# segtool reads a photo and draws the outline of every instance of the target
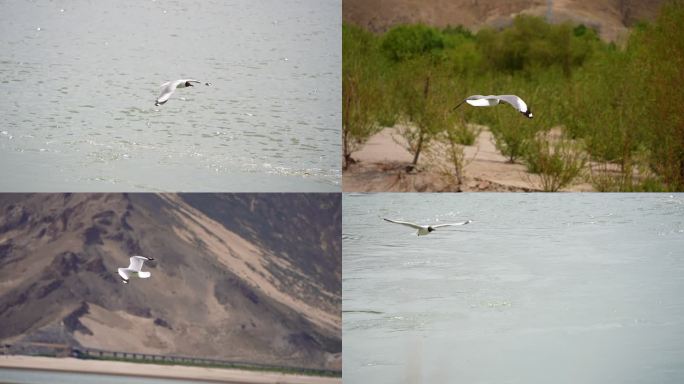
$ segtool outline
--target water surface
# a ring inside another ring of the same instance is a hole
[[[343,199],[343,376],[346,383],[684,383],[684,194],[482,194],[346,194]],[[475,220],[470,225],[437,231],[427,236],[417,237],[414,230],[382,221],[382,217],[411,220],[423,223]]]
[[[339,0],[198,1],[132,0],[111,2],[78,0],[0,2],[0,111],[3,117],[0,127],[0,191],[339,191],[340,178],[340,138],[341,6]],[[161,83],[178,78],[194,78],[214,84],[178,90],[164,106],[154,107]]]

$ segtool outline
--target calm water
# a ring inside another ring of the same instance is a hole
[[[96,374],[74,373],[51,371],[29,370],[0,368],[0,383],[23,384],[37,384],[41,383],[64,384],[90,384],[94,383],[105,384],[129,384],[133,383],[140,384],[161,384],[165,383],[184,384],[204,384],[208,381],[201,381],[175,380],[137,377],[133,376],[104,375]]]
[[[0,188],[4,191],[130,191],[134,190],[233,191],[336,191],[340,189],[341,39],[341,0],[276,0],[254,1],[193,0],[183,1],[160,0],[94,1],[76,0],[72,1],[0,1],[0,114]],[[214,85],[178,90],[165,106],[153,107],[162,82],[178,78],[195,78]]]
[[[344,208],[343,231],[343,375],[345,383],[684,383],[684,195],[654,194],[400,194],[346,195],[343,199]],[[443,230],[418,238],[412,229],[382,221],[380,216],[422,222],[475,220],[467,226]]]

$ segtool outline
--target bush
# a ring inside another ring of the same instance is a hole
[[[540,187],[543,191],[550,192],[555,192],[571,184],[576,178],[580,176],[587,162],[587,157],[583,152],[581,146],[568,139],[562,137],[556,141],[551,139],[545,135],[538,135],[530,144],[525,154],[524,158],[529,171],[540,176]]]
[[[443,35],[438,30],[419,24],[417,25],[404,25],[393,28],[385,34],[382,40],[381,47],[386,56],[395,62],[399,62],[422,56],[428,54],[434,54],[444,48],[444,42]]]

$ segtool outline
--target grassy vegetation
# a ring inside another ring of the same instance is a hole
[[[467,130],[463,121],[489,126],[496,140],[497,147],[511,162],[520,161],[548,182],[543,189],[554,190],[570,183],[583,173],[575,168],[594,162],[613,165],[621,175],[609,176],[594,172],[587,176],[597,190],[618,191],[684,191],[684,92],[679,85],[684,84],[684,1],[676,0],[664,5],[656,21],[637,25],[631,32],[628,41],[621,47],[600,40],[596,32],[582,25],[552,25],[537,17],[519,15],[510,27],[501,30],[483,29],[474,34],[460,26],[439,29],[421,25],[400,25],[381,35],[374,35],[350,25],[343,25],[343,128],[345,140],[345,159],[349,160],[358,145],[383,126],[391,126],[399,122],[408,128],[402,130],[415,166],[421,154],[436,140],[444,140],[454,155],[460,151],[454,145],[472,144],[476,134]],[[473,94],[494,94],[515,93],[527,100],[535,116],[533,120],[525,119],[512,108],[453,108],[463,97]],[[563,128],[562,143],[544,143],[539,138],[554,127]]]
[[[266,366],[232,363],[223,364],[217,363],[208,363],[187,361],[185,362],[166,360],[158,360],[138,359],[118,357],[108,356],[92,356],[80,357],[84,359],[129,362],[136,363],[162,365],[171,365],[192,366],[212,368],[222,368],[264,372],[269,372],[315,376],[332,377],[341,377],[341,371],[321,370],[301,368]]]

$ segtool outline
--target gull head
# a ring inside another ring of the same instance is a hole
[[[186,81],[185,83],[185,87],[189,87],[193,86],[191,82],[190,81]]]
[[[429,232],[430,232],[434,231],[434,228],[430,226],[429,225],[427,229],[428,231]]]

